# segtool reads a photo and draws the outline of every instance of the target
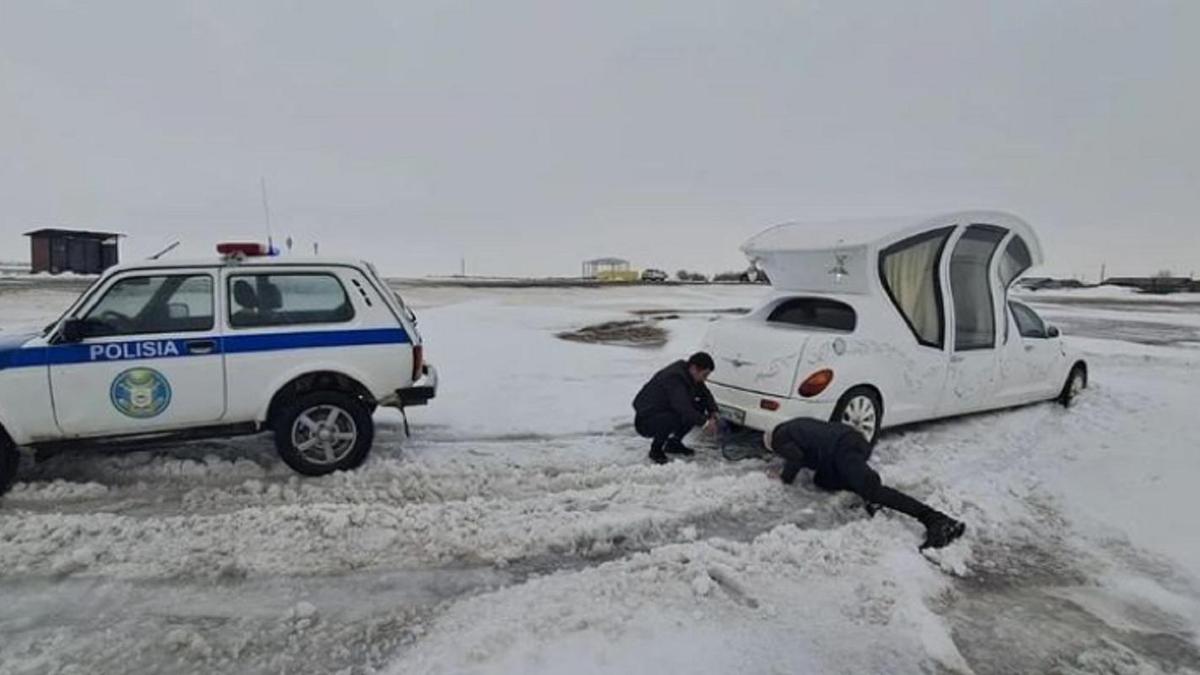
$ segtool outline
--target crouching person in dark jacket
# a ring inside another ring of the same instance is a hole
[[[667,453],[689,456],[695,452],[684,445],[681,440],[693,428],[704,424],[710,431],[716,428],[718,407],[705,382],[715,368],[713,358],[704,352],[698,352],[685,361],[680,360],[659,371],[642,388],[633,401],[635,412],[635,430],[643,437],[652,439],[649,458],[660,465],[668,461]]]
[[[779,478],[786,484],[792,484],[801,468],[814,471],[813,481],[818,487],[832,491],[846,490],[856,493],[866,502],[869,512],[873,514],[879,507],[886,507],[917,519],[926,527],[926,538],[921,548],[942,548],[964,534],[965,527],[962,523],[901,492],[882,484],[880,476],[867,464],[872,452],[870,444],[856,431],[844,425],[812,419],[798,418],[782,424],[764,434],[764,445],[786,460]]]

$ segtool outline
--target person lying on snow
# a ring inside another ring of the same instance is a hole
[[[879,474],[868,466],[872,450],[870,444],[855,430],[845,425],[806,418],[797,418],[779,425],[764,434],[764,443],[768,449],[784,458],[785,462],[778,476],[784,484],[792,484],[801,468],[812,469],[814,483],[820,488],[833,491],[847,490],[856,493],[866,502],[868,513],[872,515],[882,506],[912,516],[926,527],[926,538],[920,548],[942,548],[962,536],[965,530],[964,524],[903,493],[882,484]]]
[[[703,425],[708,432],[715,432],[718,418],[717,403],[704,383],[715,368],[713,358],[705,352],[697,352],[686,361],[676,361],[656,373],[641,389],[633,401],[635,413],[635,429],[640,436],[652,439],[649,458],[660,465],[668,461],[667,453],[690,456],[695,452],[682,443],[684,436],[695,427]]]

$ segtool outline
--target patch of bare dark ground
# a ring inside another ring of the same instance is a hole
[[[1070,336],[1092,337],[1096,338],[1121,340],[1148,345],[1168,346],[1184,342],[1200,342],[1200,329],[1190,326],[1138,321],[1117,321],[1088,317],[1063,316],[1054,318],[1054,323]]]
[[[1095,565],[1086,554],[1071,550],[1061,538],[1050,537],[1047,541],[982,539],[976,543],[976,557],[987,562],[970,577],[957,581],[953,590],[938,600],[934,608],[948,619],[956,645],[973,672],[979,675],[1010,673],[1118,674],[1152,672],[1175,673],[1200,672],[1200,650],[1188,621],[1150,604],[1119,596],[1094,583]],[[1125,562],[1136,574],[1145,574],[1171,588],[1171,577],[1166,577],[1139,553],[1129,548]],[[1105,606],[1105,613],[1116,611],[1119,618],[1106,620],[1087,606]],[[1195,591],[1185,588],[1187,582],[1176,579],[1176,590],[1195,596]]]
[[[1019,296],[1020,299],[1031,304],[1048,305],[1081,306],[1099,309],[1124,310],[1139,310],[1173,312],[1194,311],[1200,308],[1200,298],[1192,300],[1197,294],[1188,294],[1190,299],[1179,301],[1158,301],[1151,299],[1093,298],[1076,298],[1060,296],[1039,296],[1034,294]]]
[[[660,347],[666,344],[668,337],[668,331],[660,326],[659,322],[681,319],[685,315],[693,317],[700,316],[715,320],[721,316],[745,314],[750,310],[744,308],[718,308],[714,309],[636,309],[628,313],[639,318],[632,320],[612,321],[586,326],[577,330],[557,333],[559,339],[595,344],[641,347]]]
[[[667,343],[668,332],[655,323],[639,320],[613,321],[587,326],[578,330],[558,333],[557,337],[564,340],[595,344],[603,344],[638,347],[661,347]]]

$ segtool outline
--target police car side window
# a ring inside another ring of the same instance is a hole
[[[212,278],[208,275],[155,275],[124,277],[112,285],[83,318],[84,337],[99,337],[167,333],[199,332],[212,330],[214,323]]]
[[[315,324],[344,323],[354,319],[354,310],[345,288],[334,275],[317,273],[299,274],[239,274],[230,276],[228,282],[230,327],[245,328]]]

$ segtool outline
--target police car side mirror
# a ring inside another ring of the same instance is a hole
[[[1047,330],[1047,338],[1057,338],[1061,336],[1061,332],[1059,328],[1055,326],[1050,326]]]
[[[77,343],[83,340],[85,336],[85,321],[80,319],[72,319],[65,320],[62,325],[59,334],[62,342],[69,343]]]

